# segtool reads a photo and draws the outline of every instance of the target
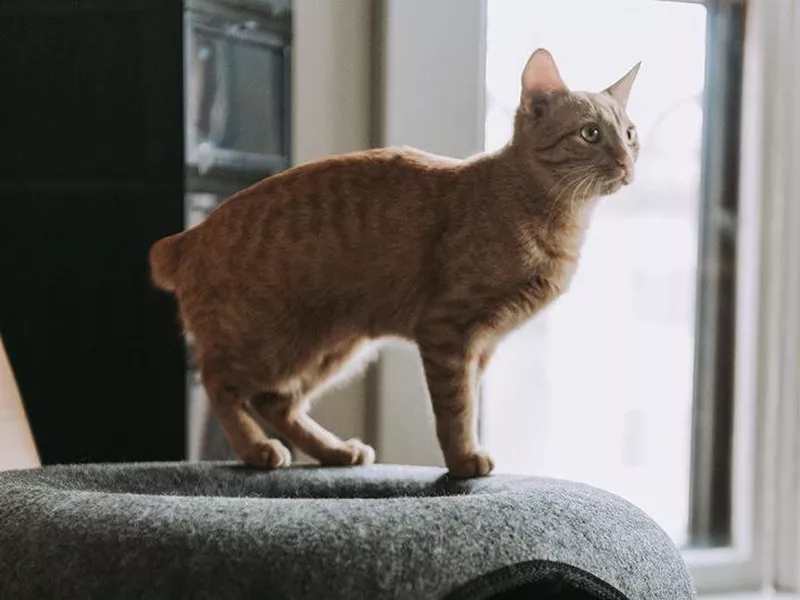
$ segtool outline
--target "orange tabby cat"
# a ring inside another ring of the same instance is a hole
[[[624,111],[639,65],[602,93],[569,92],[550,54],[541,48],[532,54],[522,74],[522,92],[512,139],[502,150],[461,161],[437,157],[412,149],[379,149],[338,156],[299,166],[260,182],[225,201],[199,226],[156,242],[149,255],[155,284],[176,294],[183,326],[194,339],[197,360],[212,408],[234,449],[247,464],[272,468],[289,464],[290,454],[278,440],[268,439],[247,410],[248,404],[297,447],[326,465],[372,463],[374,451],[357,439],[342,441],[308,417],[308,398],[372,341],[386,336],[413,340],[419,347],[432,400],[439,442],[450,474],[464,477],[485,475],[493,469],[492,459],[478,447],[473,424],[474,400],[479,379],[498,341],[566,290],[575,269],[589,214],[598,196],[610,194],[632,180],[638,149],[636,130]]]

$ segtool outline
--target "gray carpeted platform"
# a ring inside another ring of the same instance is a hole
[[[298,599],[303,598],[350,599],[477,599],[511,597],[654,600],[679,600],[695,598],[692,582],[678,551],[659,527],[642,512],[617,497],[586,486],[553,480],[497,475],[469,481],[450,481],[441,469],[386,466],[343,468],[293,468],[271,472],[256,471],[225,463],[62,466],[0,474],[0,598],[18,600],[60,598]]]

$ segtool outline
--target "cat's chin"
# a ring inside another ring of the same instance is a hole
[[[601,189],[601,195],[609,195],[614,193],[620,190],[626,183],[621,179],[616,179],[604,183]]]
[[[612,194],[618,191],[622,188],[632,183],[633,181],[633,175],[626,173],[625,175],[608,180],[603,184],[602,191],[602,195],[607,195]]]

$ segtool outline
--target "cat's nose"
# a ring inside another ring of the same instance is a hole
[[[621,169],[623,182],[627,185],[633,181],[634,173],[634,166],[633,162],[631,158],[627,156],[617,159],[617,166]]]
[[[617,163],[619,167],[626,171],[633,171],[633,162],[628,156],[621,158],[617,158]]]

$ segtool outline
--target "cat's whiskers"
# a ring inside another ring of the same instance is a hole
[[[570,205],[569,209],[570,215],[574,216],[576,209],[576,205],[581,197],[581,193],[584,187],[588,184],[590,180],[590,176],[586,174],[581,180],[576,187],[575,191],[570,197]]]
[[[581,181],[583,176],[590,168],[586,166],[572,168],[562,175],[553,185],[548,192],[546,197],[549,197],[556,188],[561,188],[556,195],[555,199],[551,202],[551,207],[557,206],[562,196],[570,190],[572,186]]]
[[[576,176],[565,183],[552,202],[548,211],[544,229],[549,230],[552,223],[560,208],[562,197],[568,196],[573,188],[575,186],[581,182],[581,176]]]
[[[566,182],[558,192],[556,196],[550,204],[545,223],[544,230],[549,230],[556,213],[557,213],[561,198],[565,194],[570,190],[572,186],[580,180],[580,177],[575,177]],[[568,177],[567,174],[558,181],[562,181]],[[558,183],[553,186],[555,188]]]
[[[593,167],[587,166],[580,166],[569,170],[553,185],[548,193],[548,197],[553,190],[567,180],[558,192],[550,207],[545,224],[545,230],[549,230],[553,220],[560,207],[562,197],[567,197],[571,195],[570,210],[580,187],[586,179]],[[574,192],[572,191],[574,186]]]
[[[570,196],[570,213],[574,217],[580,209],[581,204],[595,196],[599,182],[596,175],[590,167],[589,172],[585,175],[577,186],[574,193]]]
[[[581,188],[574,196],[573,200],[589,200],[593,196],[597,181],[596,175],[594,173],[590,173],[584,180],[584,184]]]
[[[579,200],[584,201],[590,200],[599,194],[601,185],[601,181],[594,173],[589,173],[581,184],[572,197],[572,210],[575,211],[575,205]]]

